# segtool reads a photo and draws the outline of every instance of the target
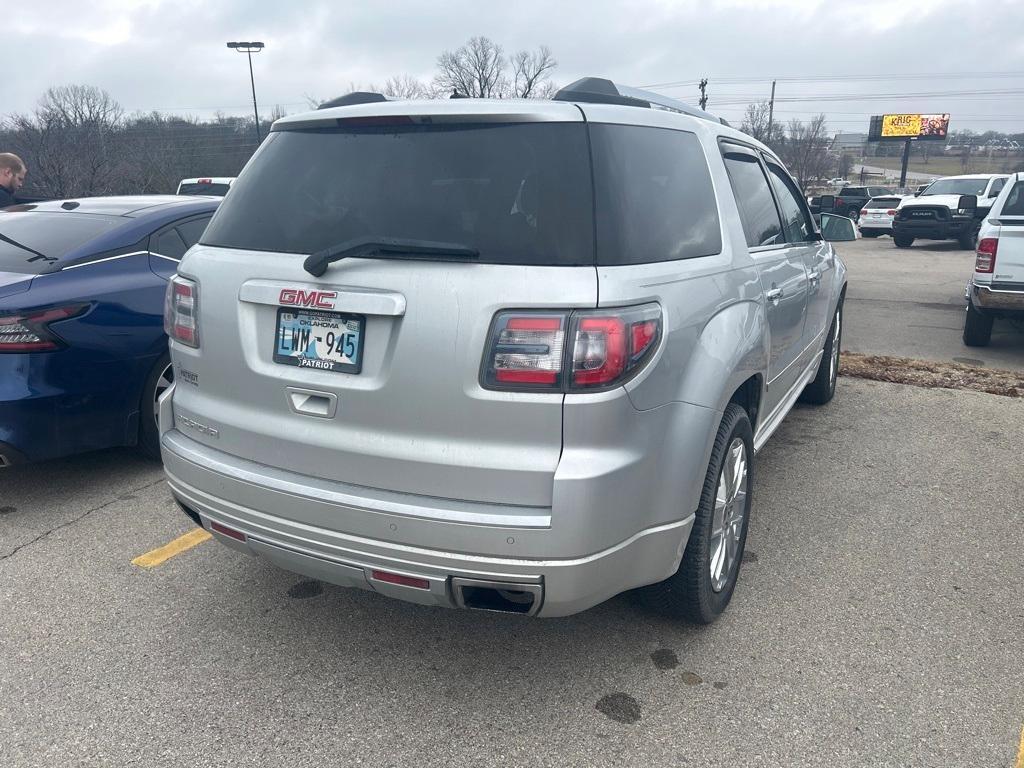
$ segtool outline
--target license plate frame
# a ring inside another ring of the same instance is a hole
[[[361,373],[365,338],[366,317],[360,314],[300,308],[279,307],[276,316],[272,355],[275,363],[311,370],[357,375]],[[326,357],[311,357],[295,354],[294,349],[286,350],[284,342],[289,341],[283,333],[282,319],[290,315],[286,331],[292,332],[296,325],[300,326],[300,335],[303,317],[310,325],[309,334],[303,339],[308,345],[311,340],[318,344],[318,353],[326,342],[324,338],[315,336],[315,322],[328,323],[319,327],[332,329],[323,331],[323,337],[342,328],[344,334],[356,333],[354,355],[347,355],[343,346],[340,360],[327,353]]]

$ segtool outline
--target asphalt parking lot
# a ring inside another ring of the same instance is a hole
[[[734,602],[718,624],[698,629],[648,614],[626,595],[573,618],[542,620],[425,608],[311,582],[207,541],[146,570],[131,560],[187,533],[191,526],[173,505],[158,467],[121,450],[3,471],[0,486],[0,766],[108,765],[405,765],[1002,766],[1014,766],[1024,720],[1024,534],[1020,514],[1024,475],[1013,461],[1024,451],[1024,402],[990,395],[841,379],[836,401],[821,409],[797,407],[760,455],[748,551]]]
[[[973,273],[975,256],[973,251],[964,251],[953,241],[917,241],[908,249],[897,248],[889,236],[880,237],[835,245],[848,267],[849,283],[846,305],[843,350],[869,354],[890,355],[1013,370],[1024,370],[1024,323],[996,320],[990,346],[982,348],[965,346],[961,338],[965,312],[964,288]]]

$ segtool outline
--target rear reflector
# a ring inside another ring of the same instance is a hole
[[[975,271],[982,273],[993,273],[995,265],[998,247],[998,238],[982,238],[978,243],[976,251],[976,258]]]
[[[210,524],[211,529],[216,532],[237,540],[244,542],[246,538],[245,534],[239,531],[227,527],[217,522],[211,521]]]
[[[376,570],[371,571],[371,578],[374,580],[415,588],[420,589],[430,589],[430,584],[429,580],[406,576],[399,574]]]

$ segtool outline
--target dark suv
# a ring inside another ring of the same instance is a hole
[[[892,190],[884,187],[868,186],[851,186],[843,189],[835,194],[833,213],[845,216],[854,220],[858,220],[860,211],[869,200],[874,197],[890,195],[894,194]]]

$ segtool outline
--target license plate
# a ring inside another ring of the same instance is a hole
[[[365,316],[342,313],[285,309],[278,309],[275,345],[273,357],[275,362],[299,367],[354,374],[360,373],[365,322]]]

